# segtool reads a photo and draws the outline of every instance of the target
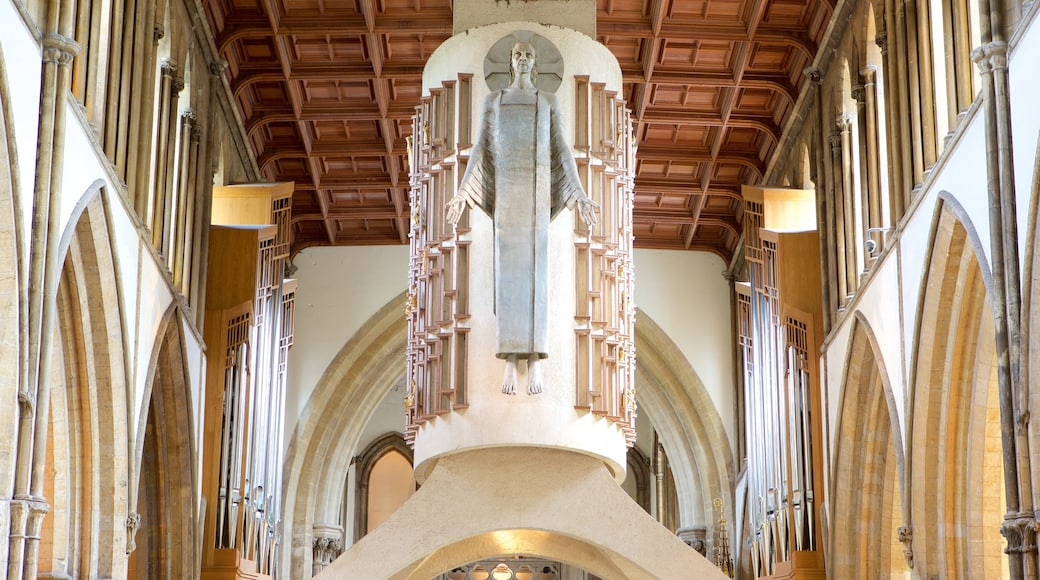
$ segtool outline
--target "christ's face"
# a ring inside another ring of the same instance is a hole
[[[529,74],[535,65],[536,54],[534,48],[529,43],[517,43],[512,50],[511,55],[512,68],[518,73],[523,74]]]

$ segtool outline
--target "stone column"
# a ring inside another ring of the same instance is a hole
[[[844,312],[850,289],[846,272],[848,268],[847,261],[847,253],[845,248],[848,238],[845,234],[843,173],[842,166],[842,136],[839,120],[838,129],[829,132],[831,170],[831,190],[830,198],[834,204],[827,216],[830,222],[828,229],[828,234],[834,243],[835,269],[837,284],[837,291],[836,304],[838,312]]]
[[[29,291],[29,355],[19,396],[21,416],[19,421],[18,452],[14,494],[11,509],[11,526],[8,578],[35,577],[40,531],[43,517],[49,508],[43,497],[50,392],[47,381],[51,378],[57,313],[56,298],[62,259],[58,254],[61,231],[60,203],[50,203],[61,198],[61,174],[64,156],[66,103],[70,88],[70,63],[80,48],[73,40],[59,34],[46,34],[43,39],[43,59],[35,182],[30,249]]]
[[[1004,183],[1005,169],[1012,161],[1000,158],[1010,154],[1010,127],[1000,129],[1001,122],[1009,122],[1007,95],[998,93],[997,77],[1002,76],[1001,86],[1006,92],[1006,43],[991,42],[975,50],[971,56],[981,71],[986,137],[991,263],[994,281],[991,299],[997,348],[997,369],[1004,480],[1007,509],[1001,531],[1008,542],[1007,549],[1011,578],[1035,577],[1035,533],[1025,520],[1035,521],[1033,514],[1024,511],[1022,501],[1023,491],[1020,460],[1028,461],[1028,441],[1023,439],[1022,415],[1016,416],[1017,364],[1013,362],[1019,336],[1012,334],[1012,323],[1017,330],[1018,320],[1011,322],[1010,293],[1018,294],[1017,275],[1017,228],[1014,223],[1015,215],[1006,215],[1008,201],[1004,188],[1013,186],[1013,176],[1010,184]],[[1008,262],[1006,239],[1007,235],[1014,235],[1016,265],[1010,278],[1007,271]],[[1010,224],[1012,231],[1004,231]],[[1019,449],[1023,442],[1027,449]]]

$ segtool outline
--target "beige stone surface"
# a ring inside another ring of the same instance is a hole
[[[591,37],[596,37],[596,2],[592,0],[531,0],[519,1],[497,0],[456,0],[453,12],[454,16],[453,33],[457,34],[478,26],[512,21],[525,20],[575,29]]]
[[[718,569],[649,516],[622,489],[599,460],[574,452],[533,448],[478,449],[442,458],[421,489],[383,524],[334,561],[318,578],[327,579],[427,579],[462,563],[502,555],[538,555],[579,567],[604,578],[636,580],[640,579],[725,578]]]

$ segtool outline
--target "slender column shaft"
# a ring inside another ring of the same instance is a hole
[[[833,210],[830,214],[832,225],[830,229],[835,243],[834,251],[836,258],[836,275],[838,293],[837,304],[840,310],[844,308],[849,294],[848,278],[846,274],[847,266],[847,254],[845,248],[848,239],[845,233],[843,177],[841,154],[841,133],[839,129],[828,134],[831,151],[831,198],[833,205]]]
[[[1016,523],[1020,510],[1020,497],[1015,430],[1014,399],[1009,350],[1004,245],[1002,236],[1003,222],[1000,189],[1000,178],[995,96],[992,65],[983,46],[972,55],[980,69],[982,78],[987,158],[987,182],[991,238],[992,268],[994,281],[991,302],[993,311],[996,345],[998,388],[1004,480],[1007,511],[1001,531],[1008,541],[1009,570],[1012,578],[1024,578],[1023,558],[1019,546],[1021,540]]]

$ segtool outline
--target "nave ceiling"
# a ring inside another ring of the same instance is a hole
[[[412,115],[421,98],[422,71],[427,58],[452,32],[452,0],[354,0],[342,3],[317,0],[203,0],[219,55],[230,63],[225,74],[264,179],[297,183],[292,203],[293,253],[313,245],[407,244],[409,222],[406,138],[412,133]],[[635,115],[637,147],[635,231],[637,247],[710,251],[730,261],[739,243],[742,217],[741,184],[760,184],[801,91],[808,87],[804,71],[813,61],[834,7],[831,0],[597,0],[597,37],[618,59],[624,76],[624,98]]]

